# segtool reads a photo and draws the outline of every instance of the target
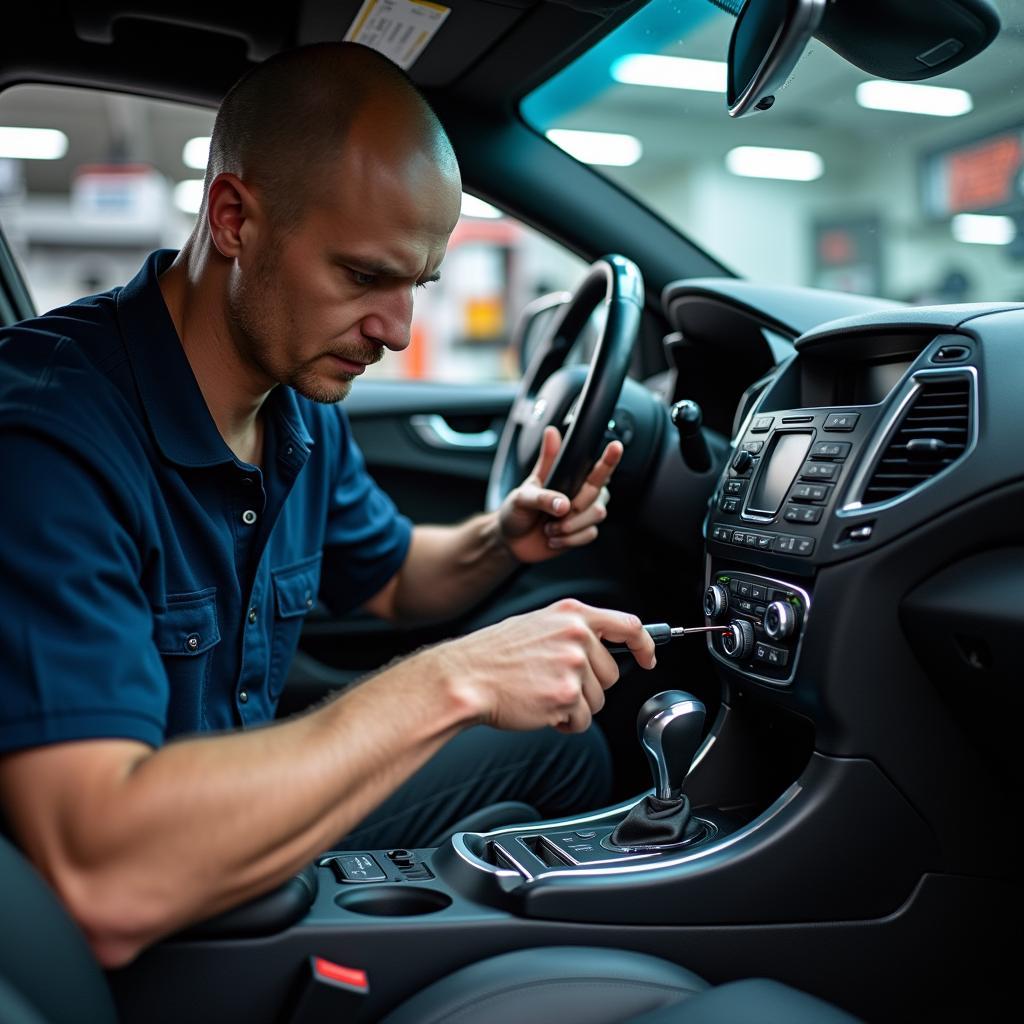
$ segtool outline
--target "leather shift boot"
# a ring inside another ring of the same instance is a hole
[[[692,816],[689,799],[685,795],[675,800],[662,800],[655,796],[649,796],[635,805],[611,836],[612,843],[617,846],[633,848],[652,848],[675,845],[696,837],[703,826]]]

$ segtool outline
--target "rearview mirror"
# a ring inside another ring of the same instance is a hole
[[[769,109],[775,103],[775,93],[784,85],[821,20],[828,0],[747,0],[738,16],[730,41],[728,59],[727,100],[729,115],[737,117]]]

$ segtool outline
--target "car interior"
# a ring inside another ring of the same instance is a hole
[[[659,641],[657,670],[647,674],[620,657],[621,677],[597,718],[615,761],[614,803],[552,822],[524,804],[493,804],[438,834],[429,848],[325,852],[281,888],[174,935],[104,976],[66,915],[13,846],[0,836],[0,1018],[14,1022],[503,1021],[796,1021],[985,1019],[1008,1011],[1020,884],[1011,824],[1024,782],[1015,729],[1023,703],[1015,652],[1024,640],[1024,454],[1013,438],[1024,379],[1024,264],[975,275],[970,293],[930,295],[848,283],[861,272],[841,256],[861,228],[818,223],[819,252],[838,254],[810,286],[737,273],[717,253],[712,214],[672,219],[645,202],[643,181],[600,171],[555,143],[547,126],[587,128],[585,102],[565,99],[617,35],[658,21],[671,42],[698,12],[729,77],[707,102],[708,134],[679,117],[662,142],[683,153],[742,128],[785,144],[787,104],[806,139],[835,129],[817,115],[812,63],[824,54],[854,80],[913,84],[988,67],[1009,98],[1024,81],[1024,3],[981,0],[651,0],[310,0],[264,7],[162,0],[44,0],[7,8],[0,46],[0,90],[51,85],[143,96],[213,112],[229,86],[251,65],[292,46],[337,39],[405,6],[446,12],[408,71],[439,114],[459,158],[466,190],[579,256],[581,269],[571,290],[550,290],[515,309],[512,378],[471,384],[434,379],[360,379],[344,406],[373,476],[414,523],[453,523],[498,504],[527,474],[549,423],[566,434],[549,486],[572,491],[609,438],[624,442],[606,522],[596,543],[522,570],[461,619],[403,630],[366,614],[304,608],[300,647],[279,699],[278,718],[298,713],[399,656],[566,597],[638,614]],[[994,186],[983,139],[946,158],[937,144],[922,142],[912,184],[939,165],[1008,195],[946,213],[984,211],[1024,234],[1024,117],[1011,127],[1001,111],[993,122],[1017,146]],[[0,325],[36,315],[24,258],[0,232]],[[774,240],[740,213],[717,220],[735,250],[771,248]],[[648,795],[673,805],[673,818],[654,820],[641,809]],[[609,92],[620,127],[641,116]],[[894,206],[913,201],[893,183]]]

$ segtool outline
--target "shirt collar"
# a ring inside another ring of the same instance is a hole
[[[166,459],[183,466],[202,467],[237,461],[220,434],[196,380],[159,287],[158,276],[172,264],[178,250],[160,249],[151,253],[135,277],[118,292],[117,313],[122,336],[129,356],[144,410],[158,446]],[[291,388],[280,385],[273,389],[266,403],[267,425],[296,446],[299,457],[303,462],[313,442],[300,413],[296,396]]]

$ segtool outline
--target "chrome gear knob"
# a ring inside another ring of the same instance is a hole
[[[690,693],[678,690],[669,690],[656,694],[643,704],[638,713],[637,725],[638,737],[650,764],[656,793],[660,800],[678,800],[684,782],[701,741],[706,711],[702,702]]]

